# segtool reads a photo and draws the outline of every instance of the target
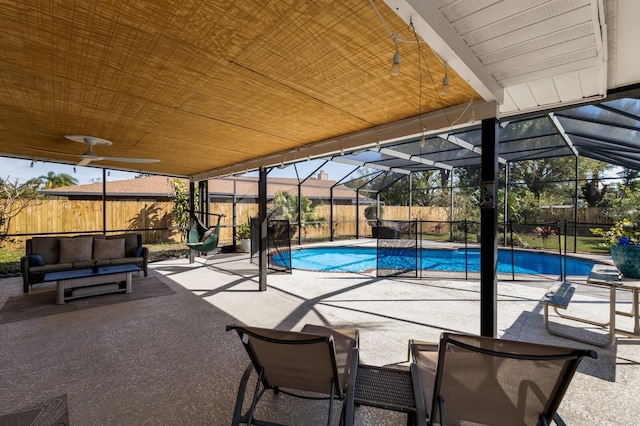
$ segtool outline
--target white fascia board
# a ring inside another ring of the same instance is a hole
[[[417,34],[428,44],[430,48],[460,75],[486,101],[495,101],[501,105],[504,100],[504,90],[469,47],[438,8],[433,0],[383,0],[389,8],[408,24],[412,23]]]

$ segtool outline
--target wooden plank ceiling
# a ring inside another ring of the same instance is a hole
[[[317,0],[299,1],[186,0],[178,2],[165,0],[79,2],[59,0],[0,1],[0,155],[75,163],[88,146],[65,139],[64,134],[90,135],[111,140],[114,145],[93,147],[100,156],[161,159],[157,164],[141,164],[106,161],[92,162],[92,166],[187,176],[199,174],[266,155],[289,151],[304,145],[463,103],[479,96],[449,67],[450,91],[445,95],[440,93],[444,68],[440,59],[423,43],[399,42],[403,71],[396,77],[389,75],[395,45],[389,31],[397,32],[401,39],[416,40],[410,28],[380,0],[373,1],[388,25],[387,29],[370,3],[362,0],[330,1]]]

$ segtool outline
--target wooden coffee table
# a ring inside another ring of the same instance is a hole
[[[91,268],[46,273],[44,277],[44,282],[50,282],[57,281],[56,304],[65,304],[65,301],[82,297],[117,292],[132,293],[132,273],[142,271],[138,266],[131,264],[125,265],[119,265],[99,267],[96,272]],[[86,288],[80,294],[65,296],[65,289]],[[124,289],[119,283],[125,282]]]

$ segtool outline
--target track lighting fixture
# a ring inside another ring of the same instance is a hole
[[[398,48],[398,35],[394,33],[393,35],[393,39],[395,47],[395,53],[393,57],[393,60],[391,70],[391,74],[392,76],[396,76],[400,74],[400,56]]]
[[[32,160],[30,164],[30,168],[33,168],[34,166],[34,161]]]
[[[444,76],[442,85],[442,89],[441,93],[446,95],[449,91],[449,84],[448,69],[448,65],[445,61],[444,66]]]
[[[110,176],[110,170],[107,171],[107,176],[111,177]]]
[[[73,170],[74,171],[72,172],[77,173],[76,167],[74,165]]]

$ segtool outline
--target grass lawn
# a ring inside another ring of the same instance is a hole
[[[0,248],[0,275],[15,272],[19,272],[20,268],[19,264],[21,256],[25,253],[23,250],[16,249]]]

